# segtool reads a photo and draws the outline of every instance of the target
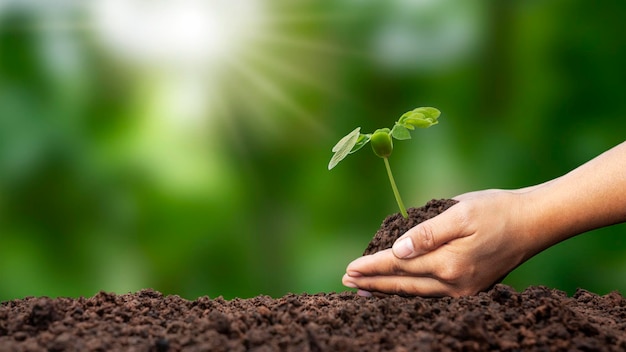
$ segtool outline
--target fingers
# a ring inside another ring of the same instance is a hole
[[[427,297],[456,296],[462,295],[456,291],[454,286],[442,282],[436,279],[428,277],[394,276],[380,276],[376,277],[362,277],[358,278],[358,295],[369,297],[373,295],[378,296],[382,294],[415,295]],[[345,274],[342,280],[345,286],[352,287],[357,285],[353,282],[355,279]]]
[[[360,257],[351,262],[346,269],[347,276],[355,277],[389,275],[394,275],[401,276],[405,275],[424,276],[432,276],[433,272],[440,267],[433,255],[425,255],[417,260],[413,260],[409,261],[398,258],[394,255],[390,249],[387,249],[374,254]]]
[[[467,225],[466,207],[461,201],[447,210],[435,217],[425,221],[417,225],[408,231],[397,240],[392,247],[394,255],[398,258],[412,258],[430,252],[448,242],[452,240],[470,235],[471,232]]]
[[[345,286],[358,289],[358,294],[362,296],[378,296],[382,293],[405,295],[412,295],[436,297],[443,296],[460,296],[474,294],[481,288],[477,286],[482,283],[471,279],[475,271],[471,267],[450,259],[448,250],[435,251],[409,260],[397,258],[389,249],[372,255],[360,257],[349,264],[342,281]]]
[[[474,271],[471,265],[458,261],[458,257],[454,257],[455,247],[447,244],[436,251],[430,252],[414,258],[406,259],[397,258],[391,249],[384,250],[371,255],[363,256],[356,259],[349,264],[342,279],[343,284],[348,287],[358,289],[358,294],[362,296],[378,296],[382,293],[406,295],[433,296],[457,296],[474,294],[474,284],[479,284],[473,280],[463,280],[473,277]]]

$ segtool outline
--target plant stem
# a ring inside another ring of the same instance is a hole
[[[383,157],[384,160],[388,175],[392,188],[395,197],[401,213],[404,218],[406,219],[408,218],[408,214],[399,193],[392,173],[389,162],[387,157]]]

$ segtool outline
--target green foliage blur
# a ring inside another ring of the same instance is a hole
[[[46,1],[0,1],[0,300],[34,296],[90,296],[101,290],[123,293],[149,287],[191,299],[205,295],[229,298],[339,291],[346,264],[360,255],[385,216],[398,211],[381,160],[365,153],[355,155],[331,171],[326,170],[334,143],[358,125],[366,131],[391,124],[404,112],[419,106],[434,106],[443,111],[439,126],[418,132],[392,156],[396,180],[407,206],[419,206],[433,198],[448,198],[464,192],[488,188],[516,188],[540,183],[565,173],[624,140],[626,128],[626,39],[622,29],[626,11],[625,1],[469,1],[465,0],[379,1],[148,1],[138,0]],[[626,289],[626,227],[619,225],[575,237],[544,252],[512,272],[505,281],[520,291],[529,285],[544,285],[572,292],[579,286],[600,293]]]

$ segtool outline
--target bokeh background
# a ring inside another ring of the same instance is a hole
[[[354,153],[330,172],[326,169],[334,143],[357,126],[367,131],[390,126],[402,113],[418,106],[435,106],[443,112],[439,125],[413,133],[414,140],[397,143],[391,163],[406,204],[418,207],[433,198],[444,198],[484,188],[517,188],[542,182],[563,174],[624,140],[626,125],[626,39],[624,35],[625,1],[605,1],[367,0],[308,1],[208,0],[103,0],[85,1],[1,0],[0,5],[0,301],[27,296],[90,296],[101,290],[124,293],[147,287],[192,299],[202,295],[246,298],[262,294],[278,297],[288,293],[342,291],[341,278],[347,264],[361,253],[385,217],[397,211],[382,161],[369,152]],[[545,251],[511,273],[505,281],[520,291],[529,285],[546,285],[572,293],[578,286],[602,294],[614,290],[626,291],[626,227],[619,225],[587,233]]]

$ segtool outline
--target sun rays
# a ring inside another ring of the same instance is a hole
[[[364,58],[362,53],[320,31],[310,30],[310,26],[320,28],[335,21],[341,21],[349,16],[327,11],[309,12],[309,5],[276,6],[270,3],[248,0],[208,3],[201,1],[172,2],[158,1],[154,4],[138,0],[103,0],[95,9],[93,22],[103,45],[108,47],[111,52],[141,67],[152,66],[175,81],[184,76],[186,80],[197,78],[202,83],[191,85],[204,91],[190,94],[214,103],[207,104],[200,119],[232,119],[240,104],[266,107],[244,117],[274,129],[281,128],[273,122],[292,118],[321,134],[323,129],[310,107],[309,97],[306,93],[297,95],[294,91],[304,91],[324,99],[343,99],[342,94],[332,76],[333,61],[344,56]],[[174,118],[182,123],[195,119]]]
[[[294,91],[306,91],[323,99],[348,99],[333,75],[333,67],[342,59],[367,60],[365,52],[333,36],[332,27],[337,24],[358,20],[359,13],[339,11],[312,1],[293,2],[246,0],[218,1],[189,0],[180,2],[164,0],[95,0],[90,2],[64,1],[62,6],[45,6],[38,8],[36,0],[32,5],[32,12],[37,14],[32,30],[47,35],[72,33],[74,40],[93,40],[106,56],[113,57],[118,64],[132,67],[131,73],[142,79],[147,75],[162,77],[155,81],[180,80],[194,80],[203,81],[187,85],[202,91],[189,94],[208,101],[204,110],[200,107],[200,120],[220,117],[227,120],[244,98],[249,101],[245,104],[271,106],[275,111],[269,115],[285,114],[314,127],[317,122],[306,94],[296,95]],[[258,114],[246,118],[264,120],[270,124],[274,117]],[[3,11],[19,10],[23,5],[7,5]],[[184,124],[195,119],[181,117],[179,123]],[[203,106],[201,102],[191,102],[195,106]],[[173,86],[184,85],[176,81]]]
[[[67,68],[76,70],[89,59],[84,53],[95,48],[91,53],[98,55],[110,66],[124,73],[123,80],[132,87],[126,100],[133,119],[126,141],[116,140],[129,160],[142,160],[152,175],[164,175],[161,182],[179,184],[192,191],[197,185],[215,178],[207,176],[228,163],[216,146],[219,140],[236,146],[245,138],[241,133],[254,134],[262,144],[302,142],[301,136],[318,138],[327,134],[328,118],[319,113],[328,105],[351,100],[336,72],[339,65],[347,60],[367,60],[366,54],[334,34],[334,29],[358,18],[359,14],[336,11],[314,1],[287,2],[248,0],[213,1],[197,0],[176,1],[162,0],[98,0],[83,2],[69,0],[62,7],[46,6],[37,9],[36,2],[31,4],[34,21],[28,30],[46,39],[46,46],[53,46],[55,41],[72,41],[77,49],[74,61],[80,63]],[[209,165],[204,171],[198,169],[198,160],[206,160]],[[16,6],[5,7],[2,11],[22,10]],[[48,65],[54,65],[52,58],[41,58]],[[302,131],[301,135],[294,134],[293,130]],[[78,71],[69,74],[85,75]]]

